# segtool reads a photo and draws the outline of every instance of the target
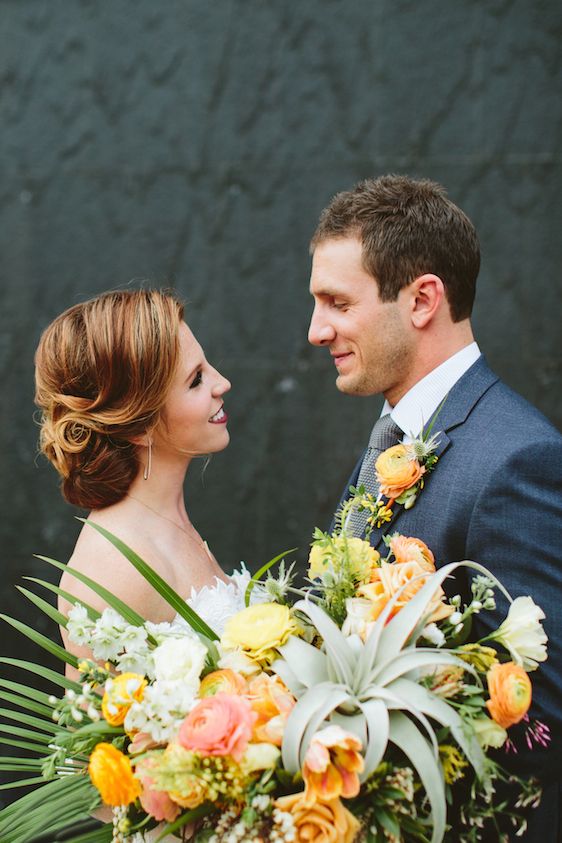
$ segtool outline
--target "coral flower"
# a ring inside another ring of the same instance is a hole
[[[180,807],[172,801],[168,793],[162,790],[157,790],[150,775],[151,770],[158,766],[157,758],[145,757],[137,764],[135,772],[142,785],[142,791],[140,795],[140,801],[144,810],[158,821],[172,822],[176,819],[180,812]]]
[[[282,744],[284,726],[289,715],[295,704],[295,700],[281,680],[276,676],[271,677],[263,672],[249,681],[247,697],[257,717],[253,730],[253,740],[271,743],[277,746]]]
[[[376,459],[375,469],[381,493],[390,499],[395,500],[405,491],[415,485],[421,478],[425,472],[425,467],[420,464],[417,459],[412,458],[407,446],[400,444],[387,449]]]
[[[417,562],[389,563],[383,561],[380,567],[373,574],[373,582],[358,588],[358,594],[371,600],[373,604],[372,618],[376,620],[390,599],[400,591],[400,595],[391,610],[390,617],[398,613],[424,585],[430,575]],[[452,606],[443,602],[444,594],[443,590],[439,587],[428,606],[429,616],[427,622],[431,623],[446,618],[454,611]]]
[[[91,756],[88,769],[92,782],[99,792],[105,804],[113,806],[123,806],[134,802],[141,792],[141,784],[133,775],[132,767],[129,759],[111,744],[102,742],[96,746]]]
[[[343,805],[339,799],[334,799],[329,802],[316,802],[309,804],[304,797],[304,793],[298,793],[278,798],[273,805],[281,811],[288,813],[292,816],[296,832],[296,843],[353,843],[361,827],[359,822]]]
[[[140,702],[143,698],[144,692],[147,682],[142,675],[130,672],[121,674],[107,681],[102,702],[102,712],[105,719],[112,726],[122,725],[133,702]]]
[[[257,716],[246,699],[238,696],[219,693],[199,702],[185,719],[179,729],[178,742],[186,749],[195,751],[204,756],[232,756],[235,761],[240,761],[252,736],[252,729]]]
[[[430,573],[435,572],[435,562],[433,554],[426,544],[418,538],[404,536],[397,534],[389,540],[389,547],[395,558],[395,563],[399,564],[412,561],[416,562],[421,568]]]
[[[532,687],[529,677],[523,668],[511,662],[494,664],[487,674],[488,688],[490,699],[485,703],[491,716],[496,723],[505,729],[519,722],[525,715],[530,707],[532,695]]]
[[[364,761],[360,752],[362,744],[358,738],[336,725],[331,725],[314,734],[305,755],[302,772],[305,783],[305,798],[310,804],[316,800],[329,801],[340,797],[349,798],[354,797],[359,793],[360,783],[358,774],[364,769]]]
[[[240,674],[229,668],[224,668],[210,673],[202,680],[198,693],[201,698],[212,696],[220,692],[224,693],[237,695],[245,693],[247,689],[247,683],[244,677]]]

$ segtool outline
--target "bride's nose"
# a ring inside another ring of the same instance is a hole
[[[212,394],[216,397],[220,397],[231,389],[231,383],[216,370],[215,370],[217,378],[212,390]]]

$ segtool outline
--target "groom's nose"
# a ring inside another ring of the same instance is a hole
[[[318,307],[315,307],[311,319],[308,335],[308,340],[312,345],[321,346],[329,344],[335,339],[335,331],[330,322],[325,319]]]

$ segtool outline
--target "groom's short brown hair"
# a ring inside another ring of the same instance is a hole
[[[445,189],[438,183],[425,179],[416,180],[402,175],[386,175],[373,180],[364,180],[348,191],[338,193],[322,213],[311,243],[311,252],[323,240],[356,235],[362,243],[364,268],[377,281],[381,301],[395,301],[401,289],[425,272],[439,275],[444,284],[452,318],[456,323],[470,316],[474,300],[476,280],[480,265],[480,253],[477,235],[473,225],[464,212],[447,198]]]

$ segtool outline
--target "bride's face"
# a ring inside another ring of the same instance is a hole
[[[162,429],[155,432],[154,440],[157,449],[167,448],[185,455],[199,455],[217,452],[228,446],[227,416],[223,409],[223,396],[232,386],[206,359],[203,350],[186,324],[182,323],[180,327],[180,357],[178,367],[164,408]]]

